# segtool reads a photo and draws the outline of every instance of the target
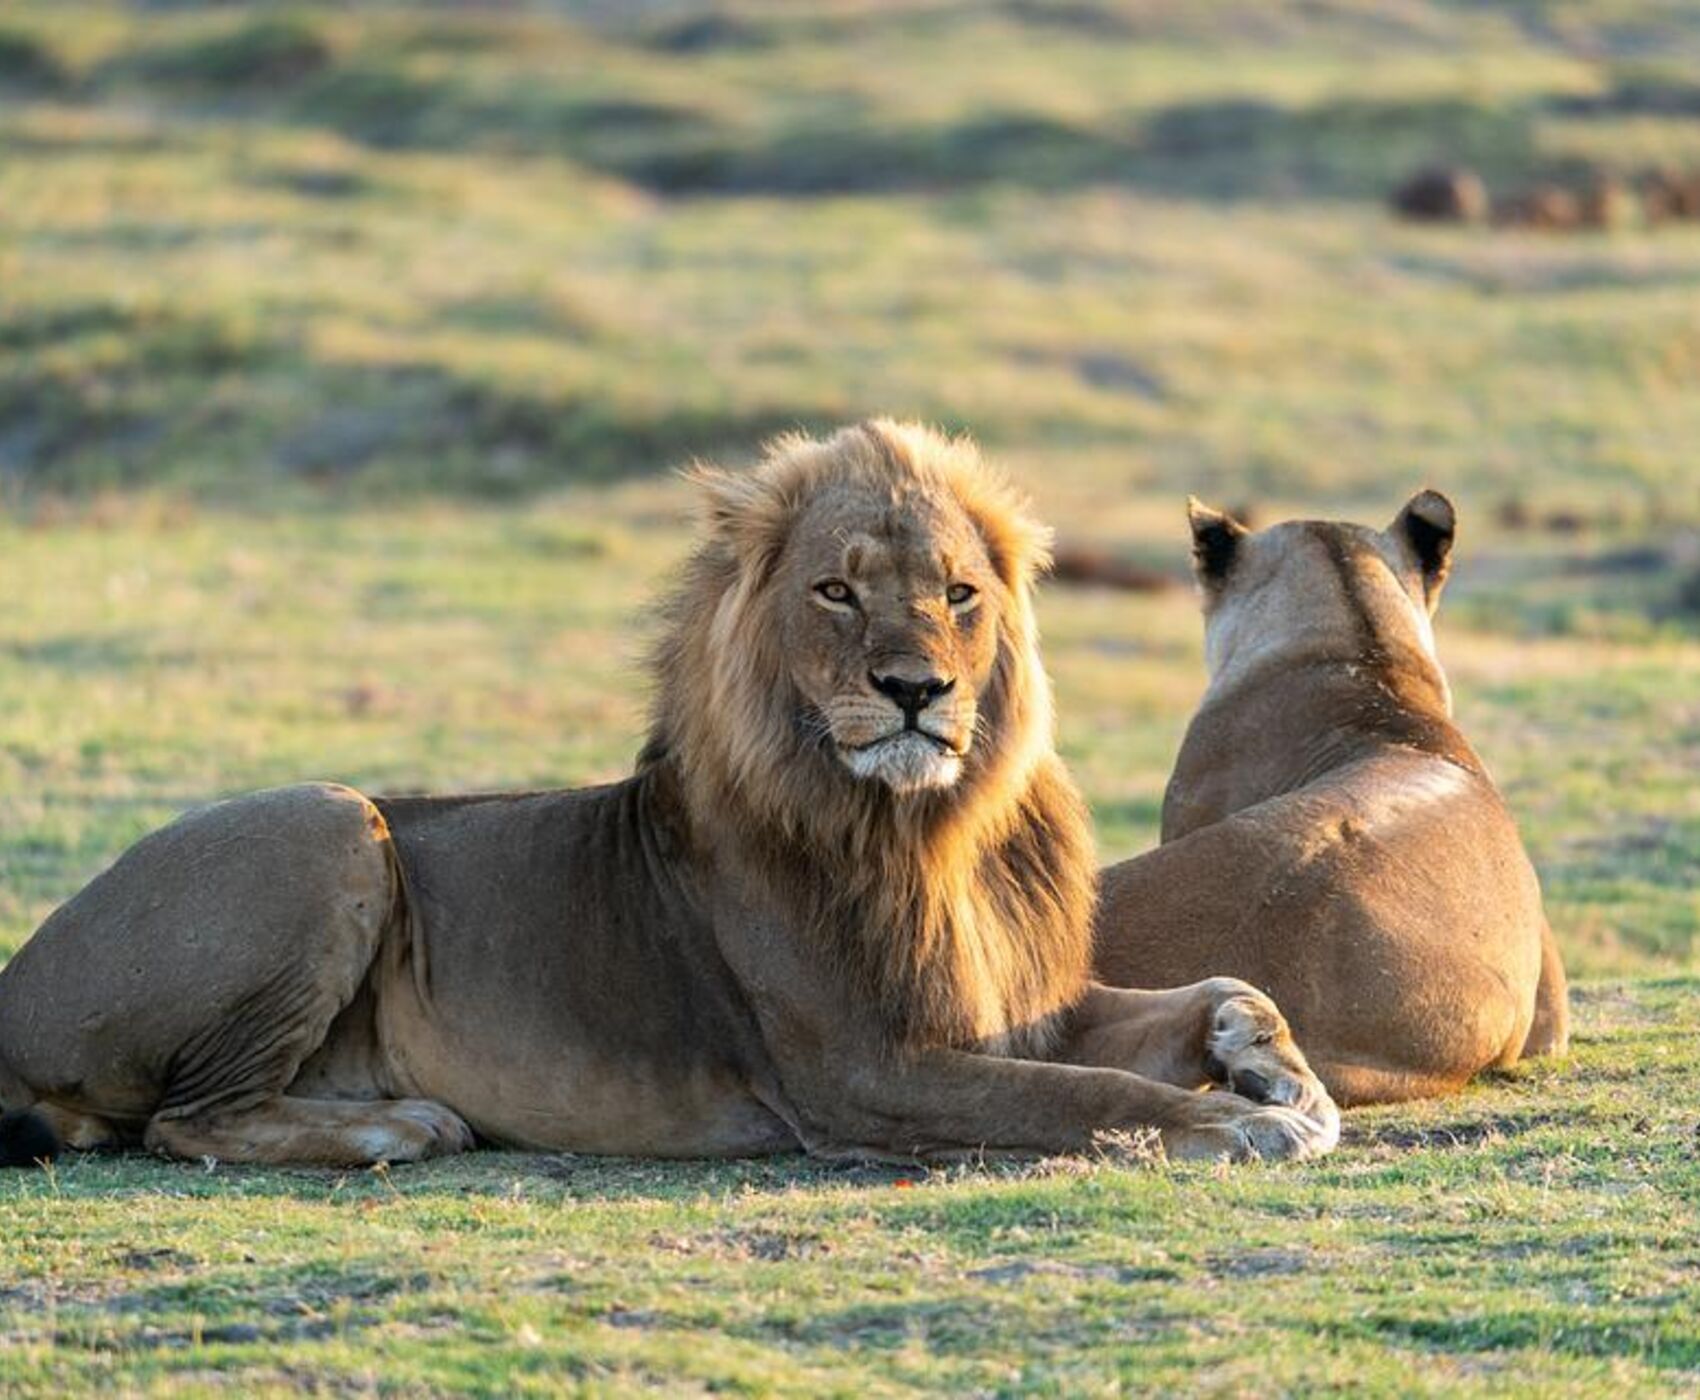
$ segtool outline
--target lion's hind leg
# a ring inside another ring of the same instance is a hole
[[[346,789],[304,793],[290,842],[270,853],[260,842],[249,843],[239,897],[218,914],[231,932],[219,942],[227,951],[220,970],[227,995],[209,999],[196,1029],[177,1045],[161,1098],[143,1133],[144,1146],[167,1155],[264,1164],[307,1163],[339,1165],[410,1161],[470,1148],[472,1132],[452,1110],[428,1100],[391,1098],[375,1055],[354,1054],[345,1074],[302,1074],[303,1066],[324,1053],[334,1025],[364,995],[367,974],[397,911],[399,894],[387,827],[374,807]],[[369,1020],[356,1017],[344,1032],[358,1040],[371,1036]],[[257,889],[259,879],[269,874],[282,894]]]
[[[211,1157],[225,1161],[277,1165],[297,1163],[352,1167],[379,1162],[406,1162],[464,1151],[474,1145],[471,1131],[460,1117],[438,1103],[415,1099],[360,1101],[318,1100],[277,1096],[243,1109],[204,1112],[188,1117],[157,1116],[148,1126],[144,1142],[150,1149],[181,1158]]]
[[[192,813],[138,843],[50,919],[0,976],[0,1052],[8,1106],[59,1106],[96,1125],[103,1120],[164,1153],[262,1162],[403,1160],[468,1145],[467,1127],[444,1107],[392,1099],[377,1055],[346,1057],[364,1073],[346,1072],[327,1093],[322,1077],[307,1076],[299,1098],[286,1098],[307,1064],[324,1049],[334,1023],[359,997],[401,905],[398,872],[388,829],[378,808],[347,787],[312,785],[253,794]],[[74,1143],[79,1124],[56,1125]]]
[[[146,1127],[143,1145],[164,1155],[264,1164],[362,1165],[380,1161],[403,1162],[465,1150],[473,1144],[470,1129],[453,1111],[427,1100],[384,1098],[374,1082],[365,1094],[342,1098],[287,1097],[305,1059],[321,1046],[343,999],[328,992],[309,966],[262,986],[207,1025],[179,1049],[164,1099]]]

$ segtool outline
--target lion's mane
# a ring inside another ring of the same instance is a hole
[[[1031,595],[1035,575],[1048,564],[1048,533],[1032,521],[1018,495],[983,464],[971,442],[880,419],[845,430],[822,442],[795,435],[774,441],[755,469],[735,474],[700,468],[693,473],[709,504],[706,540],[687,561],[654,657],[657,684],[653,722],[641,764],[670,769],[692,831],[736,832],[739,857],[790,915],[787,923],[818,943],[896,1046],[995,1046],[1024,1053],[1042,1053],[1060,1012],[1080,996],[1089,964],[1095,864],[1086,810],[1054,750],[1050,685],[1039,656]],[[805,723],[778,650],[777,609],[804,605],[767,587],[800,509],[820,491],[867,491],[896,511],[919,500],[965,512],[981,535],[1003,590],[997,663],[981,701],[979,730],[958,782],[942,791],[902,795],[852,776]]]

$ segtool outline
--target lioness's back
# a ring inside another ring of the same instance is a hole
[[[1348,1103],[1446,1092],[1480,1069],[1564,1046],[1564,978],[1541,907],[1539,887],[1515,824],[1481,762],[1452,720],[1450,689],[1436,657],[1430,620],[1449,569],[1454,517],[1449,501],[1426,491],[1413,498],[1386,532],[1341,522],[1292,521],[1257,532],[1193,503],[1194,557],[1204,599],[1211,686],[1186,735],[1165,797],[1162,847],[1103,874],[1097,967],[1111,981],[1180,983],[1217,972],[1243,976],[1275,995],[1334,1095]]]

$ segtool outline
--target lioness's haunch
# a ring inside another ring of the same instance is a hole
[[[1432,490],[1415,496],[1385,532],[1337,522],[1295,521],[1252,534],[1221,512],[1190,504],[1195,566],[1204,600],[1209,688],[1182,746],[1164,801],[1161,847],[1104,871],[1097,926],[1096,973],[1111,983],[1172,985],[1217,972],[1243,977],[1275,996],[1332,1094],[1346,1104],[1398,1100],[1453,1091],[1481,1069],[1565,1050],[1568,1024],[1565,975],[1516,826],[1480,760],[1452,722],[1450,689],[1436,657],[1430,620],[1449,571],[1456,522],[1451,502]]]
[[[1226,978],[1171,992],[1120,992],[1088,983],[1094,866],[1083,807],[1052,747],[1051,705],[1028,596],[1046,538],[965,442],[879,421],[818,441],[786,439],[748,474],[699,473],[709,519],[666,614],[652,727],[634,778],[576,792],[374,802],[344,787],[301,787],[244,797],[196,812],[140,842],[51,918],[0,975],[0,1090],[13,1160],[37,1152],[49,1128],[77,1147],[139,1140],[167,1154],[265,1162],[403,1160],[488,1142],[588,1152],[695,1155],[781,1151],[902,1157],[1086,1149],[1100,1132],[1154,1132],[1172,1155],[1301,1157],[1333,1145],[1339,1117],[1267,997]]]

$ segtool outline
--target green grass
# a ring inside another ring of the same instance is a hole
[[[0,958],[125,844],[188,805],[256,786],[327,776],[386,791],[587,783],[626,772],[643,731],[649,603],[688,541],[688,500],[663,469],[697,453],[738,459],[771,430],[887,411],[974,429],[1063,531],[1183,573],[1182,497],[1384,521],[1422,483],[1460,501],[1464,542],[1440,629],[1462,719],[1520,815],[1579,994],[1578,1053],[1434,1105],[1353,1115],[1345,1148],[1317,1167],[1220,1172],[1068,1162],[1018,1172],[833,1172],[795,1161],[710,1167],[490,1155],[383,1175],[255,1172],[97,1159],[0,1180],[0,1392],[817,1390],[831,1392],[1694,1391],[1700,1382],[1695,1073],[1700,1067],[1700,623],[1692,604],[1700,514],[1700,224],[1567,236],[1393,224],[1381,197],[1419,162],[1467,159],[1494,185],[1700,163],[1700,23],[1675,0],[1366,4],[828,0],[712,6],[140,6],[36,2],[0,17]],[[1107,859],[1151,844],[1168,767],[1203,680],[1195,605],[1184,590],[1145,597],[1047,589],[1041,609],[1066,754],[1090,796]]]
[[[648,23],[584,5],[549,14],[418,10],[403,6],[147,9],[74,3],[14,5],[0,50],[0,261],[6,292],[0,307],[0,473],[21,492],[153,483],[243,503],[325,485],[372,496],[423,486],[494,496],[646,472],[688,453],[741,448],[773,427],[893,410],[969,425],[989,440],[1098,489],[1106,479],[1335,501],[1428,473],[1492,496],[1527,489],[1526,464],[1540,462],[1542,489],[1587,507],[1618,501],[1631,517],[1700,519],[1693,382],[1700,351],[1684,293],[1700,282],[1700,231],[1688,226],[1572,239],[1392,226],[1379,201],[1417,162],[1467,158],[1503,190],[1543,174],[1700,162],[1700,133],[1688,109],[1697,27],[1655,7],[1405,5],[1394,19],[1371,6],[1032,4],[861,5],[844,1],[709,12],[681,5]]]
[[[0,1185],[0,1317],[10,1394],[50,1394],[87,1384],[141,1392],[363,1390],[511,1393],[809,1390],[827,1394],[1367,1391],[1371,1393],[1690,1393],[1700,1377],[1700,1281],[1695,1262],[1700,1146],[1690,1090],[1700,1057],[1694,981],[1599,986],[1582,995],[1575,1061],[1505,1076],[1451,1102],[1354,1114],[1344,1148],[1318,1166],[1211,1171],[1066,1159],[1021,1170],[826,1169],[795,1159],[712,1167],[488,1154],[386,1173],[279,1172],[90,1159]]]
[[[689,499],[671,480],[572,490],[520,509],[449,501],[247,515],[146,498],[106,498],[0,525],[0,714],[0,953],[18,944],[49,910],[133,839],[189,804],[255,787],[326,776],[378,791],[591,783],[626,773],[642,737],[648,699],[642,664],[655,599],[689,538]],[[1663,576],[1583,570],[1598,548],[1467,540],[1439,629],[1462,720],[1511,798],[1546,884],[1551,914],[1573,969],[1608,976],[1693,967],[1700,910],[1691,861],[1700,812],[1692,759],[1700,740],[1700,636],[1655,614]],[[1154,842],[1163,783],[1203,680],[1197,607],[1186,590],[1142,597],[1048,588],[1041,604],[1048,662],[1058,684],[1061,746],[1094,804],[1103,856],[1130,855]],[[1181,503],[1109,504],[1095,513],[1050,511],[1083,534],[1116,517],[1144,556],[1180,575],[1185,568]]]

